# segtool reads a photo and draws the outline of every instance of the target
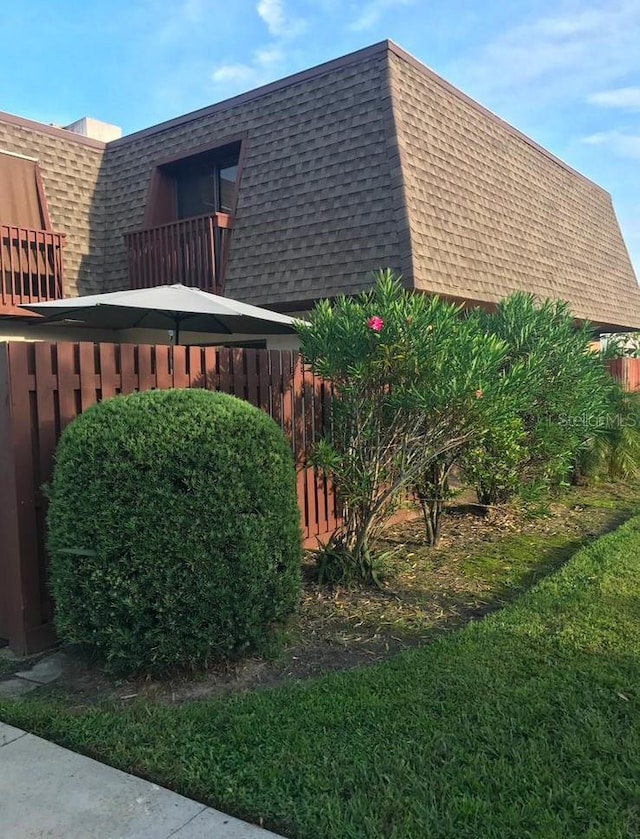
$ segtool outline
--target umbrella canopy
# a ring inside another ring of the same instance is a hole
[[[260,334],[275,335],[294,333],[296,320],[292,317],[179,284],[100,294],[40,303],[25,304],[21,307],[45,317],[40,323],[64,323],[68,325],[83,325],[112,330],[143,328],[173,330],[175,343],[179,343],[180,331],[254,335]]]

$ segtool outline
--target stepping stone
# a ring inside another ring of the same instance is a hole
[[[40,683],[28,681],[20,678],[12,678],[1,682],[0,683],[0,698],[7,699],[12,699],[36,689],[40,686]]]
[[[18,672],[14,674],[22,679],[42,685],[51,683],[58,679],[63,673],[65,668],[69,664],[70,660],[64,652],[57,652],[41,660],[28,670]]]

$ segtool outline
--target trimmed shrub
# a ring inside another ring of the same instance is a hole
[[[300,593],[301,535],[294,464],[289,445],[273,420],[254,406],[228,395],[193,389],[152,391],[117,397],[90,408],[67,427],[58,445],[48,516],[48,548],[51,560],[51,583],[56,606],[55,623],[61,640],[89,645],[104,656],[109,667],[116,672],[160,672],[173,667],[193,667],[263,646],[273,625],[294,612]]]

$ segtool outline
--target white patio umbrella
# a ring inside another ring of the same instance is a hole
[[[43,316],[40,324],[60,323],[70,326],[88,326],[108,330],[120,330],[142,328],[173,331],[172,343],[178,344],[181,331],[208,333],[255,335],[259,334],[272,335],[295,333],[295,319],[289,316],[182,285],[175,284],[141,289],[106,293],[39,303],[24,304],[20,307]]]

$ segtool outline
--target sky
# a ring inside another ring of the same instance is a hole
[[[388,0],[177,0],[0,0],[2,43],[0,54],[0,110],[50,124],[65,125],[87,115],[121,126],[127,134],[389,38],[478,101],[610,192],[636,272],[640,278],[640,0]]]

